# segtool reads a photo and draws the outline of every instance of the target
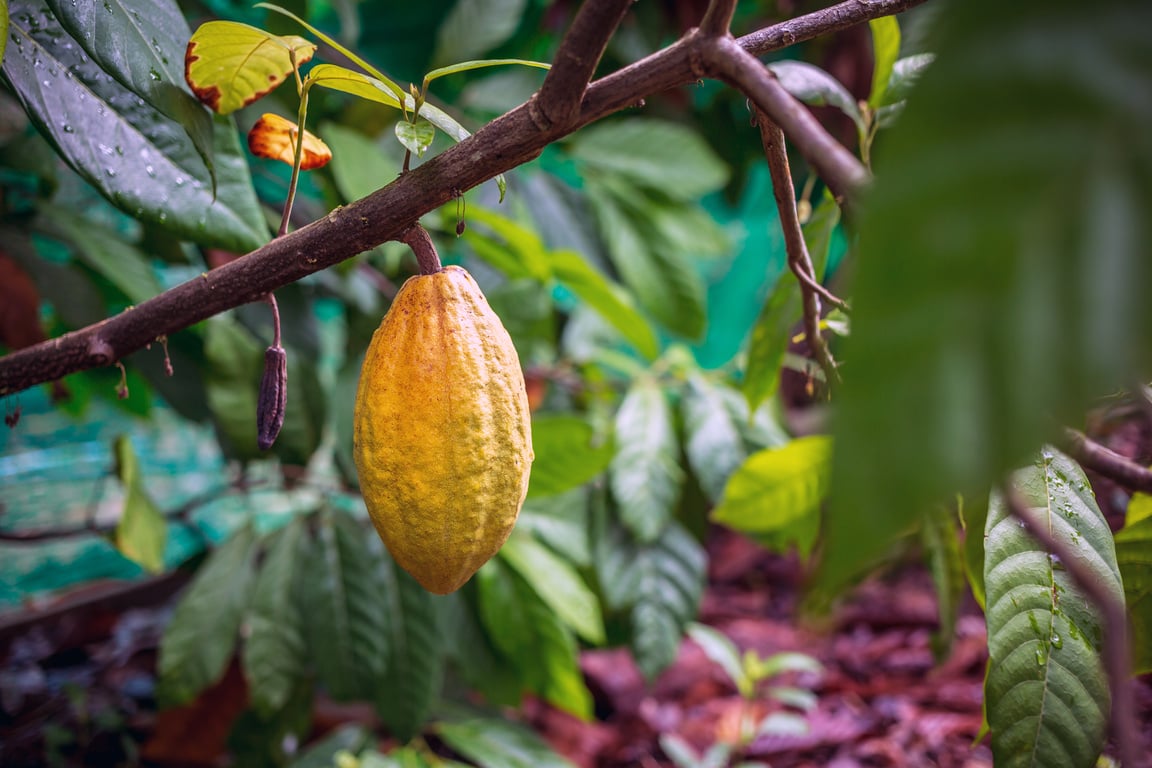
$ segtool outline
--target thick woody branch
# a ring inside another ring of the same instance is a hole
[[[711,0],[700,26],[700,30],[704,35],[713,36],[726,36],[730,34],[730,28],[736,5],[736,0]]]
[[[571,124],[544,129],[532,115],[529,102],[496,119],[469,138],[361,200],[339,208],[320,219],[274,240],[245,256],[165,292],[112,318],[0,358],[0,397],[83,370],[111,364],[163,337],[239,305],[262,299],[269,292],[396,238],[423,215],[445,204],[463,192],[538,156],[544,147],[587,124],[632,105],[646,96],[699,80],[701,55],[717,43],[727,43],[718,59],[748,78],[749,66],[732,66],[732,50],[749,57],[734,40],[695,34],[595,82],[586,89],[577,118]],[[755,48],[759,54],[821,34],[821,23],[833,30],[903,10],[891,2],[846,2],[787,23],[788,35],[763,29]],[[758,103],[792,137],[794,129],[807,130],[808,124]],[[825,176],[850,188],[853,172]],[[812,140],[796,145],[812,161],[804,147],[814,151]],[[799,104],[784,102],[791,109]]]
[[[578,118],[583,98],[605,47],[634,0],[585,0],[560,44],[552,65],[539,92],[534,97],[532,110],[540,128],[546,130],[570,125]]]
[[[771,72],[757,59],[742,48],[734,39],[720,37],[706,39],[701,52],[702,58],[712,74],[734,86],[746,95],[760,111],[768,115],[787,135],[838,198],[849,198],[866,185],[870,177],[866,168],[854,155],[828,133],[805,106],[788,93]]]
[[[1077,551],[1052,533],[1047,526],[1010,485],[1006,485],[1002,490],[1008,510],[1049,553],[1059,559],[1061,565],[1096,608],[1100,610],[1104,626],[1103,662],[1107,673],[1112,700],[1111,721],[1113,733],[1123,766],[1136,766],[1141,764],[1138,760],[1142,753],[1140,732],[1135,720],[1135,706],[1130,677],[1130,652],[1126,610],[1123,600],[1118,600],[1099,580],[1096,574],[1084,564]]]
[[[1145,467],[1092,440],[1078,430],[1065,429],[1064,447],[1081,465],[1131,490],[1152,493],[1152,470]]]
[[[799,278],[806,338],[830,388],[839,380],[836,364],[820,331],[821,308],[819,295],[811,286],[817,283],[812,263],[804,239],[796,207],[796,198],[787,156],[783,131],[761,111],[757,110],[756,117],[769,167],[775,200],[783,231],[789,268]]]
[[[859,14],[865,7],[872,18],[894,15],[921,4],[926,0],[858,0],[854,2],[842,2],[824,9],[767,27],[738,38],[739,45],[751,54],[757,56],[787,47],[793,44],[853,27],[861,22]]]

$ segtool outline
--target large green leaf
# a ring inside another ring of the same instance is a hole
[[[305,667],[304,619],[296,599],[299,584],[298,569],[305,556],[306,530],[303,517],[297,517],[266,541],[267,547],[245,620],[246,631],[242,651],[242,662],[253,706],[266,716],[281,710],[304,675]]]
[[[503,657],[483,628],[475,598],[478,581],[473,581],[461,590],[435,600],[438,617],[439,636],[443,638],[446,659],[453,664],[447,678],[452,681],[457,674],[470,690],[478,692],[491,704],[497,706],[518,706],[522,697],[519,669],[511,661]]]
[[[54,145],[61,156],[89,183],[123,211],[142,220],[159,224],[179,235],[202,244],[240,252],[251,251],[266,242],[267,227],[257,201],[246,162],[232,120],[216,117],[213,134],[216,186],[185,129],[123,86],[66,33],[46,6],[36,0],[19,0],[10,4],[13,22],[10,32],[12,42],[4,62],[3,73],[41,134]]]
[[[671,409],[659,384],[649,378],[640,378],[632,385],[621,404],[616,416],[617,452],[611,463],[611,489],[620,509],[621,520],[643,541],[656,540],[670,519],[681,492],[683,472],[679,464],[679,444],[676,436]]]
[[[1091,399],[1146,378],[1152,365],[1152,307],[1144,290],[1152,281],[1152,223],[1146,214],[1152,205],[1152,50],[1143,31],[1152,28],[1152,4],[1108,0],[1085,15],[1082,4],[1066,0],[1046,4],[1042,15],[1023,5],[976,0],[944,6],[938,22],[937,58],[921,79],[900,121],[885,140],[860,225],[860,267],[854,295],[853,330],[842,354],[847,377],[836,423],[838,440],[822,584],[831,592],[846,583],[930,505],[985,490],[1034,451],[1061,421],[1075,422]],[[997,17],[995,34],[987,34],[990,16]]]
[[[117,549],[125,556],[153,573],[161,571],[164,565],[163,558],[168,532],[166,520],[146,490],[139,463],[128,436],[122,435],[115,439],[116,473],[124,489],[124,500],[121,515],[116,527],[114,539]]]
[[[646,358],[653,359],[659,354],[659,343],[650,323],[637,309],[630,294],[606,278],[579,254],[573,251],[562,250],[552,252],[549,256],[553,275],[558,282],[573,293],[582,301],[595,310]]]
[[[256,535],[251,526],[243,526],[216,549],[202,565],[181,600],[161,640],[159,660],[159,698],[164,706],[176,706],[188,703],[222,676],[232,656],[243,614],[253,584]]]
[[[532,534],[573,564],[583,568],[591,563],[591,547],[588,526],[588,488],[583,486],[558,495],[541,498],[529,498],[523,507],[517,522],[517,529]]]
[[[701,486],[713,502],[719,499],[730,476],[747,456],[739,426],[726,406],[725,387],[700,374],[694,374],[689,379],[682,398],[683,420],[686,434],[685,451]]]
[[[675,659],[683,629],[696,615],[703,589],[707,558],[699,544],[679,524],[673,523],[666,528],[659,539],[649,544],[638,543],[624,528],[614,527],[601,542],[601,553],[597,560],[598,573],[606,601],[614,609],[630,608],[632,634],[631,644],[638,665],[647,678],[652,679]]]
[[[1110,695],[1100,656],[1103,627],[1097,610],[1056,558],[1043,549],[1010,512],[1002,499],[994,496],[987,519],[985,573],[989,654],[989,668],[985,683],[986,714],[992,733],[992,750],[998,767],[1049,765],[1071,768],[1095,766],[1109,725]],[[1124,597],[1110,528],[1097,506],[1085,474],[1073,460],[1051,449],[1045,449],[1033,466],[1015,472],[1012,481],[1023,502],[1051,535],[1076,551],[1080,561],[1118,601]]]
[[[495,48],[510,38],[515,32],[521,21],[526,5],[526,0],[457,0],[440,26],[432,59],[434,65],[438,67],[473,58]]]
[[[1146,517],[1127,525],[1115,535],[1116,555],[1123,581],[1132,634],[1133,664],[1135,674],[1145,674],[1152,671],[1152,517]]]
[[[374,596],[381,603],[386,617],[389,652],[385,674],[375,685],[374,702],[380,717],[397,738],[406,741],[418,734],[435,703],[441,687],[444,659],[434,598],[407,573],[393,562],[377,536],[362,530],[360,535],[366,536],[383,589]]]
[[[315,517],[315,539],[309,543],[307,557],[301,565],[303,573],[299,591],[300,609],[304,617],[305,638],[311,659],[322,683],[334,699],[372,698],[377,693],[376,686],[386,663],[390,637],[385,603],[380,599],[384,589],[376,565],[376,559],[369,550],[367,532],[344,513],[328,510]]]
[[[38,210],[37,228],[46,234],[67,242],[82,261],[122,292],[133,303],[141,303],[162,292],[162,286],[146,256],[116,233],[70,210],[43,203]]]
[[[752,455],[732,476],[725,489],[723,498],[711,515],[714,521],[744,532],[762,534],[785,530],[802,520],[817,515],[827,490],[830,471],[831,441],[827,436],[810,436],[798,438],[779,448],[767,448]]]
[[[694,200],[723,186],[729,177],[728,167],[704,141],[697,132],[671,122],[649,119],[629,119],[602,123],[581,131],[571,142],[571,155],[588,168],[619,175],[650,189],[679,200]]]
[[[500,558],[495,558],[484,565],[477,574],[480,614],[489,636],[505,658],[519,669],[524,687],[560,708],[580,718],[588,719],[592,712],[591,696],[586,687],[579,667],[576,641],[558,615],[544,602],[531,585]]]
[[[461,709],[452,712],[437,724],[436,733],[454,751],[462,755],[483,768],[574,768],[573,764],[553,751],[543,739],[530,729],[506,718],[480,715]]]
[[[123,85],[165,115],[180,124],[209,169],[213,168],[213,123],[211,115],[190,93],[184,81],[184,56],[190,32],[181,10],[173,0],[151,0],[145,9],[140,3],[115,0],[99,3],[65,2],[61,0],[46,0],[61,25],[103,69]]]
[[[320,128],[320,133],[331,149],[333,156],[329,166],[337,188],[345,202],[351,202],[366,196],[388,183],[399,171],[400,163],[387,156],[378,143],[352,128],[333,123],[323,123]]]
[[[597,598],[571,564],[556,555],[529,535],[514,530],[499,555],[528,582],[544,603],[552,609],[564,624],[590,643],[601,644],[605,641],[603,622]]]
[[[530,498],[557,495],[592,480],[606,469],[613,456],[614,449],[610,440],[596,441],[593,428],[585,419],[569,414],[542,414],[534,416],[532,426],[532,442],[535,455],[528,493]]]

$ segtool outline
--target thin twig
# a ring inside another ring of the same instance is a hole
[[[411,223],[468,190],[539,155],[545,146],[604,116],[630,107],[646,96],[699,80],[701,48],[726,39],[689,35],[674,44],[591,84],[584,94],[578,118],[572,124],[543,132],[526,104],[490,122],[473,135],[377,191],[270,242],[247,255],[175,287],[116,316],[0,358],[0,397],[83,370],[107,365],[146,346],[158,336],[172,334],[229,309],[260,299],[263,295],[400,236]],[[755,33],[745,43],[759,54],[819,35],[823,29],[840,29],[902,10],[918,2],[846,0],[840,4]],[[788,122],[780,122],[788,133]]]
[[[772,73],[758,60],[730,38],[706,38],[700,53],[708,71],[743,92],[757,108],[783,129],[794,145],[817,172],[835,195],[843,200],[850,198],[870,181],[870,174],[862,163],[846,148],[830,135],[805,106],[787,92]]]
[[[730,32],[730,26],[738,0],[712,0],[709,5],[700,24],[701,33],[708,36],[728,36]]]
[[[788,161],[783,131],[765,114],[757,109],[756,117],[769,167],[776,204],[784,235],[788,264],[793,273],[809,278],[800,280],[805,331],[810,345],[830,387],[840,381],[837,366],[820,331],[821,308],[819,295],[812,285],[817,283],[797,213],[795,193]]]
[[[578,118],[582,100],[608,42],[634,0],[585,0],[579,9],[569,29],[560,43],[551,68],[532,104],[542,131],[570,125]]]
[[[1126,610],[1123,600],[1118,600],[1083,562],[1079,554],[1063,540],[1056,537],[1009,483],[1004,485],[1002,491],[1008,510],[1048,552],[1057,558],[1079,588],[1100,611],[1104,624],[1103,662],[1107,673],[1112,700],[1111,713],[1111,726],[1123,766],[1139,766],[1138,756],[1142,754],[1139,731],[1135,718],[1135,703],[1131,686],[1130,652]]]
[[[834,294],[826,287],[817,281],[814,277],[803,271],[791,262],[789,262],[789,266],[793,273],[800,282],[818,294],[823,298],[831,305],[845,312],[851,312],[851,307],[847,302]]]
[[[1152,493],[1152,471],[1096,442],[1077,430],[1065,429],[1063,448],[1082,465],[1130,490]]]

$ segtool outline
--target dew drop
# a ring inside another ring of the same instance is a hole
[[[1036,661],[1039,666],[1044,666],[1047,662],[1047,655],[1042,648],[1036,648],[1035,655]]]
[[[1062,648],[1063,642],[1061,636],[1057,634],[1053,634],[1051,637],[1051,644],[1053,648],[1058,649]]]
[[[154,81],[159,81],[162,79],[160,73],[154,68],[150,68],[149,73],[150,78]]]
[[[72,125],[68,124],[69,123],[64,123],[61,127],[64,132],[70,134],[76,132]]]

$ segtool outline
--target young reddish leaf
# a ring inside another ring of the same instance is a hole
[[[290,165],[294,165],[295,144],[299,129],[296,123],[274,114],[265,113],[248,133],[248,148],[257,156],[281,161]],[[327,145],[316,136],[304,130],[301,170],[308,170],[322,167],[328,163],[332,155]]]
[[[227,114],[252,103],[273,90],[299,66],[312,58],[317,46],[298,36],[278,36],[244,24],[224,21],[212,21],[201,25],[191,37],[185,56],[185,78],[190,88],[201,101],[219,114]]]

